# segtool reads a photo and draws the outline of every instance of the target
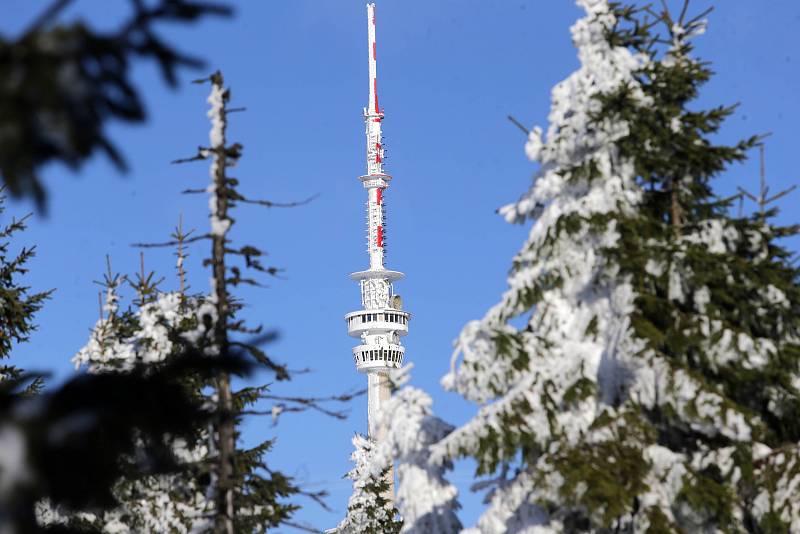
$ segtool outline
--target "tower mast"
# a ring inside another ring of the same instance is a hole
[[[377,56],[375,4],[367,4],[369,45],[369,74],[370,78],[368,107],[364,108],[364,118],[366,126],[367,156],[366,174],[359,178],[367,192],[367,216],[369,269],[350,274],[351,279],[359,281],[360,286],[362,309],[345,315],[349,335],[360,340],[360,344],[351,350],[357,370],[368,375],[368,408],[369,436],[374,439],[381,439],[376,423],[377,414],[390,395],[388,372],[401,367],[405,350],[399,338],[407,334],[410,314],[402,310],[402,301],[393,291],[393,283],[404,277],[403,273],[386,269],[384,265],[386,245],[386,211],[385,192],[392,177],[384,172],[384,150],[381,127],[384,115],[379,105],[377,89]]]

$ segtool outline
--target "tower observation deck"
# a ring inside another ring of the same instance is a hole
[[[369,269],[350,274],[351,279],[359,281],[362,309],[349,313],[345,317],[349,335],[359,339],[360,343],[351,350],[357,370],[368,375],[369,436],[376,439],[375,415],[390,395],[388,377],[388,371],[401,367],[405,351],[400,339],[408,333],[409,313],[402,310],[402,301],[398,295],[394,294],[393,283],[403,278],[403,273],[386,269],[384,265],[387,239],[385,194],[392,177],[384,172],[384,147],[381,127],[384,115],[379,105],[377,89],[377,57],[375,4],[368,4],[369,64],[369,104],[364,110],[366,130],[366,174],[359,178],[367,192],[367,233],[369,261]]]

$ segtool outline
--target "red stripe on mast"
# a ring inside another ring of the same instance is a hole
[[[379,114],[380,112],[378,101],[377,86],[377,81],[376,77],[373,81],[374,103],[375,110],[376,114]]]
[[[383,245],[383,230],[382,226],[378,226],[377,229],[377,247],[382,249]]]
[[[382,202],[382,189],[380,188],[379,187],[376,191],[376,202],[379,206]]]

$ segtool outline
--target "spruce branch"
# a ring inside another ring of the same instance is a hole
[[[19,83],[7,84],[0,89],[7,138],[0,148],[0,174],[14,196],[32,196],[40,211],[45,209],[46,191],[40,179],[41,168],[55,160],[75,171],[98,152],[104,153],[120,172],[128,171],[128,166],[123,153],[107,134],[107,125],[114,121],[142,123],[147,116],[141,92],[130,73],[135,59],[147,59],[156,64],[166,85],[177,86],[179,69],[202,67],[202,60],[176,48],[157,31],[163,23],[192,24],[211,16],[230,16],[233,11],[229,5],[208,1],[182,0],[130,0],[130,13],[123,16],[114,29],[103,31],[96,30],[89,20],[59,21],[65,10],[76,3],[72,0],[54,0],[25,28],[18,38],[0,41],[0,52],[6,60],[7,67],[15,72]],[[48,117],[46,126],[39,125],[41,117]],[[66,78],[55,73],[71,72]]]
[[[244,203],[257,205],[270,208],[274,207],[287,208],[297,207],[309,204],[309,203],[318,198],[319,194],[315,194],[301,201],[298,201],[281,203],[267,200],[256,200],[243,197],[236,198],[236,200]]]
[[[292,521],[284,521],[283,523],[287,526],[294,528],[298,530],[315,534],[321,534],[324,532],[320,530],[308,525],[294,522]]]
[[[758,205],[758,216],[761,222],[765,222],[769,215],[769,205],[791,193],[797,188],[796,184],[789,187],[771,196],[769,194],[769,187],[767,184],[765,168],[765,147],[763,142],[758,144],[759,150],[759,190],[757,194],[752,193],[741,187],[736,187],[740,194],[749,199]]]
[[[521,130],[527,135],[530,135],[530,130],[527,128],[520,122],[511,115],[508,115],[507,118],[510,122],[516,126]]]
[[[145,267],[144,252],[140,250],[140,269],[136,276],[135,281],[131,281],[130,279],[126,279],[129,285],[137,292],[138,300],[133,300],[137,306],[141,306],[146,303],[152,301],[155,297],[158,290],[158,286],[164,281],[164,278],[154,279],[156,272],[146,272]]]
[[[180,53],[168,47],[152,30],[152,26],[155,21],[166,20],[181,20],[194,21],[205,15],[226,16],[232,15],[233,11],[231,7],[225,4],[209,2],[198,2],[183,0],[172,0],[166,1],[149,8],[142,0],[130,0],[135,13],[128,23],[124,25],[117,38],[135,51],[142,53],[149,52],[157,58],[159,67],[163,76],[169,85],[173,86],[177,84],[176,66],[182,66],[198,68],[203,66],[203,61],[189,55]]]
[[[184,245],[200,241],[212,239],[212,234],[204,234],[192,237],[187,237],[181,241],[177,239],[170,240],[170,241],[155,243],[135,243],[131,244],[132,247],[141,248],[154,248],[175,247],[181,245],[181,242]]]
[[[23,37],[27,37],[49,25],[63,10],[71,4],[75,0],[55,0],[41,13],[37,16],[23,33]]]
[[[716,6],[710,6],[700,13],[692,18],[686,23],[687,27],[690,27],[695,24],[699,22],[709,15],[709,14],[713,12]]]
[[[232,341],[230,345],[244,350],[258,362],[275,373],[276,379],[280,381],[286,381],[292,379],[285,365],[279,364],[274,361],[262,350],[257,347],[256,344],[236,341]]]
[[[325,407],[324,404],[329,403],[346,403],[350,402],[354,399],[367,393],[367,389],[361,389],[348,393],[328,396],[326,397],[305,397],[274,395],[265,393],[259,396],[263,399],[277,401],[281,404],[275,405],[280,408],[280,412],[301,412],[309,410],[314,410],[336,419],[342,420],[347,418],[349,411],[343,410],[333,410]],[[245,413],[256,415],[272,415],[276,422],[275,407],[269,410],[251,410]]]
[[[208,156],[207,149],[200,149],[196,155],[184,158],[177,159],[170,162],[172,164],[182,164],[197,161],[201,161],[206,160]],[[204,189],[203,192],[207,192]]]
[[[689,8],[690,0],[684,0],[678,20],[679,25],[683,25],[685,17]]]
[[[251,335],[258,335],[262,333],[263,329],[263,325],[259,325],[255,327],[249,327],[245,326],[246,322],[242,319],[228,322],[228,329],[240,333]],[[277,334],[273,332],[270,332],[261,336],[263,338],[269,338],[271,340],[277,339]],[[237,306],[237,310],[241,308],[241,306]],[[261,343],[266,343],[266,341],[262,341]]]
[[[333,510],[325,503],[324,499],[329,495],[327,491],[323,490],[318,491],[314,492],[303,490],[298,488],[298,495],[300,495],[310,499],[322,508],[327,511],[332,512]],[[319,531],[310,530],[313,532],[317,532]]]
[[[186,251],[186,246],[187,242],[194,230],[190,230],[184,233],[183,224],[183,217],[180,213],[178,224],[175,228],[171,236],[176,243],[176,250],[174,254],[177,259],[176,264],[176,268],[179,280],[179,290],[181,295],[185,295],[189,287],[186,281],[185,261],[190,256]]]

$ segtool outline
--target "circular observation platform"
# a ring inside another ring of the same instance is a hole
[[[383,345],[359,345],[351,349],[356,367],[359,372],[379,372],[392,370],[401,368],[403,360],[405,349],[402,345],[396,344],[387,344]]]
[[[411,314],[407,312],[389,308],[388,309],[368,310],[364,310],[348,313],[345,317],[348,329],[348,334],[352,337],[359,338],[364,333],[396,332],[399,335],[404,336],[408,334],[408,324]]]

